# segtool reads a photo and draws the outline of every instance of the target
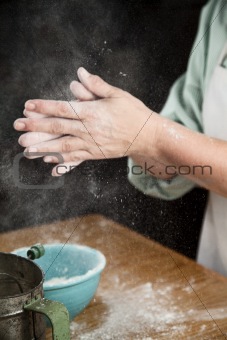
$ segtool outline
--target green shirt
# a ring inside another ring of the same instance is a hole
[[[219,57],[227,39],[227,0],[210,0],[207,5],[203,8],[201,15],[199,29],[190,56],[186,73],[177,80],[172,87],[166,103],[161,113],[161,115],[182,124],[195,131],[203,132],[202,110],[203,100],[206,90]],[[183,176],[177,176],[170,180],[161,180],[144,173],[138,174],[133,174],[132,166],[135,165],[130,157],[128,161],[129,171],[129,181],[145,194],[168,200],[179,198],[197,185]],[[223,66],[227,67],[227,59],[223,61]]]

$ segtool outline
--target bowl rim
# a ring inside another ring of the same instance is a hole
[[[57,283],[53,285],[48,286],[46,283],[45,278],[45,274],[46,274],[40,264],[35,261],[34,261],[36,265],[37,265],[41,268],[44,273],[44,280],[43,287],[44,291],[50,291],[58,289],[62,289],[68,287],[80,284],[91,279],[96,275],[101,274],[106,265],[106,259],[103,253],[100,251],[94,248],[88,246],[75,243],[66,243],[68,244],[60,243],[45,243],[47,244],[43,244],[44,248],[48,246],[49,247],[60,247],[63,249],[68,246],[75,247],[81,249],[83,249],[89,252],[96,253],[97,256],[98,254],[98,264],[92,269],[87,271],[85,274],[67,279],[61,283]],[[22,257],[26,257],[25,256],[19,255],[18,252],[27,250],[31,247],[27,246],[29,247],[23,247],[13,250],[11,253],[15,254]]]

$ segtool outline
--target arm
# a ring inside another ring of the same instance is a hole
[[[192,49],[186,73],[176,81],[171,90],[167,101],[161,113],[162,116],[179,123],[195,131],[203,132],[202,114],[201,113],[204,94],[219,55],[226,39],[226,11],[222,9],[225,4],[224,1],[209,1],[203,10],[201,15],[198,33]],[[175,176],[171,181],[159,180],[145,172],[140,174],[133,174],[132,171],[128,173],[130,182],[146,194],[166,199],[174,199],[179,197],[191,190],[197,184],[201,184],[199,181],[192,181],[191,176]],[[146,164],[148,159],[138,159],[138,157],[133,157],[128,160],[130,170],[139,163]],[[159,178],[167,179],[165,166],[158,172]],[[217,31],[220,38],[217,41]],[[204,170],[208,171],[208,167]]]
[[[193,131],[179,124],[163,118],[161,123],[159,125],[159,133],[157,139],[158,150],[157,151],[157,157],[164,166],[162,171],[167,172],[167,175],[175,175],[179,174],[193,181],[199,185],[219,194],[227,197],[227,160],[226,156],[227,152],[227,142],[222,140],[211,138],[201,133]],[[140,146],[141,154],[146,154],[148,158],[152,156],[149,142],[145,133],[141,135]],[[150,122],[146,128],[149,134],[152,129],[151,124]]]

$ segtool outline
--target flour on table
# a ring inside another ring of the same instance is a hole
[[[161,335],[169,339],[181,339],[190,326],[190,323],[211,321],[211,315],[218,319],[222,319],[227,318],[227,309],[220,308],[214,309],[209,309],[209,314],[206,309],[197,310],[191,309],[185,311],[181,310],[179,305],[176,305],[176,297],[173,296],[173,291],[177,285],[166,285],[157,289],[153,289],[151,282],[124,291],[124,286],[119,284],[117,289],[113,281],[114,292],[111,296],[100,288],[99,293],[102,299],[102,303],[106,306],[106,311],[100,315],[94,316],[97,320],[102,320],[99,327],[89,330],[86,323],[80,323],[72,322],[70,328],[73,339],[84,340],[115,340],[122,339],[120,340],[132,339],[132,334],[134,339],[143,340],[148,340],[153,339],[150,335],[151,329],[154,334],[157,333],[157,337],[154,336],[155,339]],[[201,339],[207,329],[205,324],[199,328],[198,335]],[[191,294],[192,290],[187,289],[186,293]]]

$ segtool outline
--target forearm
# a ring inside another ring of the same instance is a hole
[[[149,137],[153,128],[152,125],[152,120],[148,121],[145,132],[141,134],[140,143],[141,148],[140,152],[147,161],[152,157],[162,164],[162,169],[156,176],[165,178],[169,176],[178,174],[186,177],[203,187],[227,197],[227,181],[226,177],[227,173],[227,142],[209,137],[203,134],[192,131],[179,124],[162,117],[158,117],[158,125],[159,127],[156,134],[156,147],[154,152],[154,145],[149,145]]]

